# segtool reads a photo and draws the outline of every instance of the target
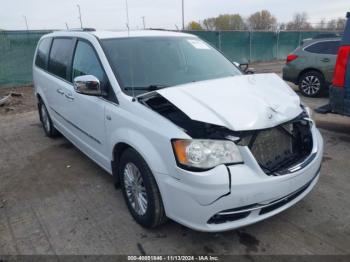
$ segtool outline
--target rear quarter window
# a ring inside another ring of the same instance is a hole
[[[50,55],[48,67],[48,71],[53,74],[62,78],[68,80],[67,69],[70,63],[72,54],[73,44],[73,40],[68,38],[55,38],[53,41],[50,53]]]
[[[306,51],[312,53],[320,54],[324,54],[337,55],[340,43],[340,41],[325,41],[323,42],[319,42],[312,44],[304,49]]]
[[[50,49],[52,39],[50,38],[44,38],[44,39],[40,41],[36,55],[35,61],[35,65],[39,67],[39,68],[46,69],[47,67],[47,60]]]

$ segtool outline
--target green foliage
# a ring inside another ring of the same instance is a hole
[[[245,29],[245,24],[243,18],[238,14],[225,14],[221,15],[217,16],[219,17],[205,19],[203,22],[204,26],[207,30],[241,30]]]
[[[187,29],[188,30],[194,30],[198,31],[199,30],[203,30],[203,28],[201,24],[197,22],[193,21],[192,21],[188,24]]]
[[[248,17],[248,22],[251,29],[258,30],[271,30],[275,29],[277,25],[277,21],[275,17],[267,10],[263,10],[253,14]]]

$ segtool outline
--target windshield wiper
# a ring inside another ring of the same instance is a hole
[[[122,88],[125,90],[142,90],[153,91],[168,87],[167,85],[151,85],[147,86],[143,86],[127,87]]]

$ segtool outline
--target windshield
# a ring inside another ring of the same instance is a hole
[[[106,54],[110,64],[124,92],[129,95],[136,95],[166,87],[193,82],[239,75],[240,71],[218,51],[206,43],[199,39],[194,37],[131,37],[129,38],[107,39],[102,40],[102,46]]]

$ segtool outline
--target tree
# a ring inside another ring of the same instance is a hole
[[[332,19],[328,21],[327,24],[327,29],[332,30],[336,30],[337,28],[337,21],[336,19]]]
[[[262,30],[270,30],[276,28],[277,22],[276,18],[267,10],[262,10],[262,11],[254,13],[248,17],[248,22],[251,29]]]
[[[293,19],[291,22],[287,23],[287,30],[299,30],[308,29],[312,29],[312,28],[311,24],[307,21],[308,19],[307,13],[305,12],[301,12],[303,13],[298,13],[294,14]]]
[[[186,29],[189,30],[203,30],[203,28],[200,23],[193,21],[192,21],[187,25]]]
[[[241,15],[237,14],[225,14],[221,15],[217,16],[219,17],[208,18],[203,21],[203,24],[206,30],[241,30],[245,29],[245,23]]]
[[[346,23],[346,19],[344,18],[338,18],[337,23],[337,29],[340,30],[344,30],[345,28]]]
[[[234,15],[226,14],[224,15],[220,15],[216,18],[215,19],[215,29],[218,30],[243,30],[245,26],[245,24],[242,17],[238,14],[232,14]]]
[[[215,18],[208,18],[204,20],[203,23],[207,31],[208,30],[213,30],[217,29],[215,27]]]
[[[337,18],[339,19],[332,19],[328,21],[326,25],[326,29],[331,30],[344,30],[346,22],[346,19],[342,18]]]
[[[316,27],[315,25],[315,29],[325,29],[326,27],[326,22],[325,18],[322,18],[318,24],[317,25]]]

